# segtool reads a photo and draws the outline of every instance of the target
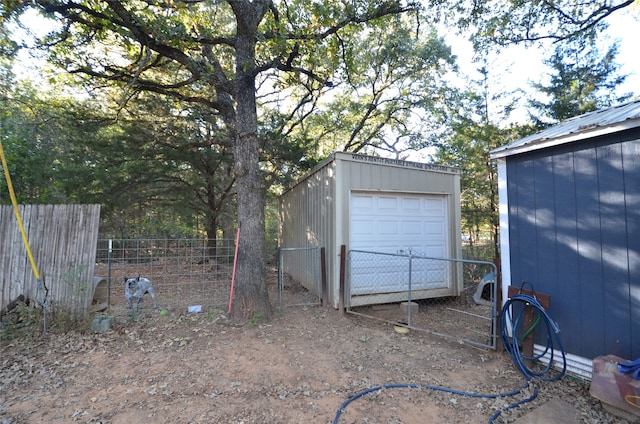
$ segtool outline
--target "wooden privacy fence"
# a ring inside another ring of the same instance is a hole
[[[100,205],[20,205],[19,209],[32,253],[44,284],[48,290],[47,302],[66,307],[75,314],[86,314],[91,303],[94,289],[93,280],[99,225]],[[7,304],[22,294],[33,301],[44,302],[44,291],[38,286],[12,206],[0,206],[0,309],[4,309]]]

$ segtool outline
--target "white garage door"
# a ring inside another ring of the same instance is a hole
[[[447,202],[445,196],[355,192],[351,194],[350,211],[350,234],[351,250],[369,251],[405,255],[423,256],[434,258],[445,258],[448,244]],[[384,256],[360,254],[356,252],[351,257],[351,294],[355,295],[400,292],[408,291],[409,276],[408,258],[400,256]],[[420,290],[447,287],[447,263],[443,261],[418,260],[412,260],[411,285],[412,290]]]

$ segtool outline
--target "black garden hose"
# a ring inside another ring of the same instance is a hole
[[[557,380],[563,377],[566,371],[566,356],[558,336],[559,328],[540,304],[535,297],[522,294],[517,294],[509,299],[504,305],[501,316],[501,339],[506,350],[514,363],[525,378],[525,383],[521,388],[507,393],[495,394],[481,394],[456,390],[439,386],[412,384],[390,384],[373,387],[360,392],[346,400],[337,411],[333,424],[338,424],[340,416],[347,406],[352,402],[370,393],[386,389],[405,388],[417,389],[424,388],[469,397],[493,399],[511,397],[521,393],[531,385],[532,393],[528,398],[519,400],[495,412],[491,417],[488,422],[492,424],[502,412],[515,408],[536,398],[538,394],[536,379],[547,381]],[[533,357],[523,356],[520,347],[516,333],[522,324],[524,312],[527,307],[533,307],[539,315],[535,325],[542,323],[547,335],[547,343],[542,353]],[[560,372],[550,377],[546,376],[553,366],[555,356],[557,352],[561,352],[562,368]],[[539,362],[548,360],[547,364],[541,372],[535,372],[525,365],[524,360],[531,360]],[[519,304],[523,306],[516,315],[513,307]]]

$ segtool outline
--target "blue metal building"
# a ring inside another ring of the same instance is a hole
[[[640,100],[615,107],[590,113],[567,120],[546,130],[492,151],[490,157],[498,160],[503,296],[506,300],[508,284],[519,286],[524,281],[531,283],[536,291],[549,294],[551,298],[550,314],[561,329],[560,337],[567,353],[572,371],[590,377],[592,359],[597,356],[611,354],[630,359],[640,358]]]

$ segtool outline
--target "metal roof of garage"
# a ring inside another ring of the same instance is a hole
[[[495,149],[490,152],[490,157],[494,159],[522,153],[602,135],[608,134],[631,128],[640,127],[640,99],[623,105],[592,112],[565,120],[540,132]]]

